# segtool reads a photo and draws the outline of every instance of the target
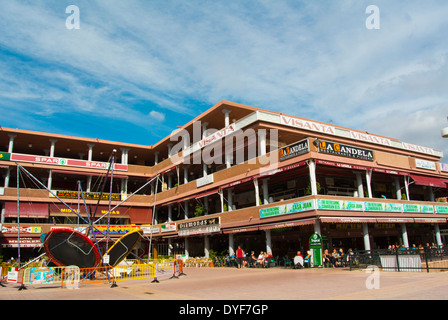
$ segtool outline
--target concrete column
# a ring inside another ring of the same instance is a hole
[[[169,256],[172,255],[172,239],[170,238],[168,238],[168,254]]]
[[[9,133],[8,136],[9,136],[8,153],[13,153],[14,140],[17,135],[15,134],[13,134]]]
[[[188,238],[185,238],[185,254],[188,259],[189,256],[189,243]]]
[[[122,151],[121,164],[123,164],[127,165],[129,162],[128,157],[128,153],[130,149],[128,148],[121,148]]]
[[[263,204],[269,204],[269,197],[268,186],[268,182],[269,178],[262,180],[263,199]]]
[[[184,214],[185,212],[184,218],[187,219],[188,219],[189,204],[189,200],[185,200],[184,203]]]
[[[231,233],[229,235],[229,255],[235,254],[234,245],[234,235],[235,234]]]
[[[434,225],[436,240],[437,245],[439,246],[443,245],[441,238],[440,230],[439,225],[440,224],[436,223]]]
[[[398,177],[394,176],[394,181],[396,197],[397,200],[401,200],[402,198],[401,188],[400,183]]]
[[[228,202],[228,211],[232,211],[233,209],[233,188],[229,188],[227,191],[228,197],[227,196]]]
[[[222,109],[223,114],[224,112],[225,119],[224,117],[225,121],[225,127],[226,127],[230,125],[230,120],[229,115],[231,111],[232,110],[226,109]]]
[[[188,166],[184,166],[184,184],[188,183]]]
[[[202,139],[204,139],[207,135],[206,131],[207,129],[208,122],[202,122]]]
[[[155,151],[154,153],[155,161],[155,165],[157,165],[159,160],[158,158],[159,154],[159,151]]]
[[[258,151],[258,156],[261,156],[266,155],[267,150],[266,141],[266,129],[259,129],[257,133],[258,133],[258,147],[259,153]]]
[[[268,252],[272,253],[272,249],[271,234],[271,230],[269,229],[267,230],[265,230],[266,238],[266,252]]]
[[[88,151],[88,161],[92,161],[93,157],[93,148],[95,144],[89,144],[91,143],[87,144],[89,150]],[[87,179],[87,183],[86,192],[90,192],[91,191],[92,177],[93,176],[88,176]],[[123,190],[123,186],[122,184],[122,188]]]
[[[221,210],[221,212],[224,212],[224,201],[223,192],[224,192],[223,190],[219,190],[218,195],[219,193],[220,198]]]
[[[207,259],[209,257],[210,243],[209,238],[206,234],[204,237],[204,254]]]
[[[256,206],[257,206],[261,205],[259,199],[260,199],[259,194],[259,187],[258,180],[256,177],[253,181],[255,190],[255,194]]]
[[[168,207],[168,222],[172,222],[173,221],[172,218],[172,204],[169,204]]]
[[[362,181],[361,172],[357,171],[355,172],[356,178],[358,194],[358,197],[363,198],[364,198],[364,190]]]
[[[406,195],[408,201],[410,200],[409,189],[409,185],[408,181],[409,177],[408,176],[404,176],[404,183],[405,187]]]
[[[321,234],[321,229],[320,220],[318,219],[317,218],[314,224],[314,232],[319,234],[320,236]]]
[[[205,196],[203,202],[204,200],[204,206],[206,213],[205,211],[205,215],[208,215],[209,213],[209,209],[208,196]]]
[[[362,223],[363,234],[364,244],[365,250],[369,251],[371,250],[370,243],[369,232],[368,228],[368,224],[366,223]]]
[[[433,187],[431,186],[428,187],[429,193],[429,199],[431,202],[435,202],[435,198],[433,190]]]
[[[170,143],[167,145],[168,149],[168,158],[171,158],[171,153],[173,144],[171,143]]]
[[[55,143],[58,141],[55,139],[50,139],[51,144],[50,151],[50,157],[54,157],[55,149]],[[50,168],[47,184],[47,188],[50,189],[52,188],[52,171]]]
[[[311,195],[318,195],[317,188],[316,168],[315,160],[312,159],[308,161],[309,172],[311,188]]]
[[[369,198],[373,198],[371,187],[371,178],[372,172],[368,170],[366,170],[366,178],[367,184],[368,196]]]
[[[401,227],[402,235],[403,245],[407,248],[409,248],[409,244],[406,225],[405,223],[400,223]]]

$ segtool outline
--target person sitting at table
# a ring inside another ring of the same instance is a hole
[[[257,259],[257,264],[262,267],[264,267],[264,263],[265,259],[264,253],[265,252],[261,251]]]
[[[302,255],[300,251],[299,250],[294,258],[294,269],[299,269],[303,268],[304,264],[304,260]]]

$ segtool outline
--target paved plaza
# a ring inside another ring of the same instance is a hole
[[[381,272],[374,274],[365,270],[350,271],[346,269],[305,269],[299,270],[280,268],[260,269],[212,268],[185,268],[186,276],[182,276],[177,279],[160,279],[160,283],[153,283],[149,280],[138,280],[122,282],[118,282],[118,287],[111,288],[109,284],[101,284],[81,285],[79,289],[71,289],[41,285],[37,286],[28,286],[26,290],[18,291],[19,285],[7,283],[5,287],[0,287],[0,300],[182,300],[187,301],[200,300],[229,300],[234,301],[255,300],[259,301],[268,300],[409,300],[413,299],[422,300],[448,300],[448,272],[418,273],[412,272]]]

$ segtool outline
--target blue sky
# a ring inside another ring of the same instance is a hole
[[[183,1],[179,0],[137,1],[34,0],[30,1],[0,0],[0,126],[34,130],[147,145],[155,143],[222,99],[366,131],[441,150],[448,156],[448,140],[440,137],[441,128],[447,126],[448,106],[448,1],[389,0],[265,1]],[[74,4],[80,9],[80,29],[66,29],[66,7]],[[380,29],[366,29],[366,7],[373,4],[380,9]]]

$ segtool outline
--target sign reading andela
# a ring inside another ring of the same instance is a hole
[[[320,140],[318,146],[319,152],[324,153],[352,158],[369,161],[374,161],[373,152],[372,150],[364,149],[352,146]]]

